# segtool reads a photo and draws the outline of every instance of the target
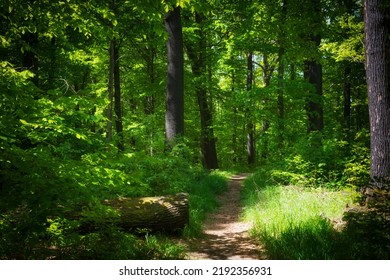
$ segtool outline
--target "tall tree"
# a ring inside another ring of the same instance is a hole
[[[247,157],[248,165],[253,165],[255,162],[255,141],[254,137],[255,133],[255,126],[253,120],[253,113],[249,108],[247,111]],[[247,56],[247,72],[246,89],[248,93],[252,90],[253,82],[253,53],[248,51]]]
[[[195,20],[197,27],[197,41],[194,45],[193,42],[187,42],[186,47],[192,66],[192,72],[194,76],[194,80],[196,81],[195,88],[200,113],[201,131],[201,151],[203,164],[206,169],[218,169],[218,161],[216,149],[216,143],[214,133],[211,100],[207,90],[206,80],[212,77],[207,77],[206,57],[207,53],[206,44],[206,35],[203,29],[204,21],[204,15],[198,12],[195,12]]]
[[[110,52],[110,64],[112,64],[109,69],[113,72],[109,75],[113,75],[113,88],[114,92],[113,95],[114,101],[115,123],[115,127],[116,133],[118,137],[118,142],[117,146],[119,150],[124,151],[123,134],[122,109],[121,98],[121,87],[120,70],[120,66],[119,45],[117,39],[113,38],[109,47],[113,49]],[[111,0],[111,11],[115,14],[117,14],[117,8],[115,0]]]
[[[371,164],[370,168],[371,188],[376,189],[389,189],[390,171],[390,90],[389,84],[390,58],[390,39],[389,35],[390,21],[390,5],[388,1],[382,0],[365,0],[364,4],[365,14],[365,36],[366,76],[368,89],[369,109],[371,140]],[[372,191],[368,191],[366,195],[371,195]]]
[[[277,112],[278,118],[277,122],[278,128],[278,147],[283,149],[284,135],[284,117],[285,113],[284,102],[284,76],[285,68],[284,64],[285,46],[286,35],[285,34],[285,25],[287,13],[287,0],[282,0],[281,6],[282,4],[280,19],[280,26],[278,32],[279,49],[278,52],[278,87],[277,94],[278,92],[277,103]]]
[[[106,111],[107,120],[106,131],[106,140],[108,146],[112,142],[113,134],[113,116],[114,94],[114,75],[115,61],[114,48],[115,48],[113,39],[110,41],[109,54],[109,66],[108,87],[108,105]]]
[[[167,69],[166,102],[165,128],[166,132],[166,139],[169,144],[171,142],[177,137],[184,134],[184,67],[183,46],[183,42],[181,18],[181,9],[179,5],[166,14],[164,19],[165,23],[165,27],[168,34],[167,47],[167,51],[168,65]]]
[[[114,79],[114,103],[115,121],[115,125],[116,133],[119,138],[117,146],[119,150],[124,151],[123,130],[122,114],[121,91],[120,68],[119,46],[117,40],[113,38],[113,51],[114,67],[113,71]]]
[[[266,88],[270,86],[272,77],[276,66],[275,61],[269,59],[269,55],[266,53],[263,54],[263,59],[262,64],[258,64],[262,69],[262,76],[263,80],[264,88]],[[263,139],[263,144],[262,151],[261,155],[263,159],[266,159],[269,155],[269,141],[268,137],[267,132],[271,125],[270,121],[268,117],[267,117],[262,121],[262,125],[260,131],[260,135]],[[262,101],[264,106],[266,107],[269,102],[269,98],[265,97]]]
[[[322,87],[322,66],[319,60],[318,49],[321,42],[321,0],[309,0],[307,7],[309,14],[309,26],[312,27],[307,34],[307,40],[313,51],[310,56],[305,60],[304,67],[304,76],[307,81],[314,86],[314,94],[308,98],[306,111],[308,120],[307,129],[308,133],[315,131],[322,131],[324,126],[323,118],[322,95],[323,94]]]
[[[351,90],[352,86],[351,81],[351,66],[349,62],[345,62],[344,64],[343,75],[344,73],[343,82],[343,99],[344,97],[343,111],[344,127],[348,135],[350,134],[351,122]]]

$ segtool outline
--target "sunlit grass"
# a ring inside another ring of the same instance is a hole
[[[330,259],[341,258],[348,244],[344,244],[345,240],[333,229],[332,222],[340,220],[347,204],[352,205],[358,193],[351,190],[334,191],[324,188],[308,188],[292,186],[276,186],[268,185],[266,181],[250,177],[246,182],[246,193],[245,202],[247,206],[244,212],[244,219],[253,223],[252,234],[264,243],[270,258],[279,259]]]
[[[341,218],[346,204],[351,204],[355,196],[354,192],[349,191],[337,192],[324,189],[306,189],[301,187],[287,186],[269,186],[261,190],[256,191],[250,199],[255,202],[250,203],[254,206],[248,208],[245,212],[246,219],[251,220],[255,225],[254,231],[266,231],[271,233],[276,237],[280,235],[283,231],[292,226],[304,223],[314,218],[321,218],[335,220]]]

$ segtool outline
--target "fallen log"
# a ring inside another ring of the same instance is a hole
[[[155,197],[129,198],[121,198],[110,200],[104,200],[103,204],[111,207],[119,213],[120,217],[117,226],[128,231],[134,231],[142,229],[155,232],[159,231],[166,232],[174,232],[183,228],[189,221],[189,213],[188,194],[184,193],[177,193],[179,194]]]

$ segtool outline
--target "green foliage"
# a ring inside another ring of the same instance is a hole
[[[268,163],[265,167],[268,171],[270,176],[270,180],[276,184],[288,185],[291,184],[306,187],[323,187],[331,189],[341,189],[348,187],[359,189],[369,182],[369,149],[364,140],[366,136],[355,136],[359,140],[352,144],[344,140],[340,140],[336,138],[330,139],[321,139],[321,146],[313,145],[313,139],[311,134],[309,137],[300,139],[294,146],[283,151],[284,155],[283,161],[278,158],[270,159]]]
[[[111,155],[99,152],[84,155],[78,160],[55,156],[51,148],[43,147],[26,150],[14,148],[2,152],[1,169],[1,213],[0,224],[3,234],[0,241],[1,253],[0,258],[33,259],[51,258],[78,259],[118,259],[145,258],[168,259],[183,258],[184,250],[163,237],[148,236],[144,239],[122,232],[114,226],[114,221],[118,218],[118,214],[110,208],[100,203],[105,198],[148,196],[186,192],[190,193],[190,225],[186,228],[187,236],[199,232],[205,213],[216,207],[215,196],[226,188],[226,178],[217,174],[207,174],[199,168],[193,167],[181,157],[169,156],[160,158],[146,156],[142,153]],[[89,224],[93,225],[92,233],[82,233],[89,230],[85,229]],[[113,224],[106,224],[106,220],[111,220]]]
[[[111,224],[102,223],[106,218],[117,219],[115,211],[101,204],[102,199],[148,196],[186,192],[190,194],[190,224],[183,233],[190,237],[200,234],[205,214],[217,206],[215,196],[226,188],[226,176],[220,172],[206,173],[200,167],[200,116],[194,88],[197,83],[205,87],[211,108],[219,162],[219,166],[241,170],[261,167],[263,171],[254,175],[252,183],[274,199],[295,194],[294,199],[315,200],[320,197],[329,203],[329,209],[321,208],[324,213],[332,207],[329,198],[338,201],[338,194],[346,189],[357,189],[367,184],[369,175],[369,135],[367,101],[363,59],[361,2],[339,3],[321,2],[322,18],[313,19],[312,5],[292,2],[285,7],[282,1],[194,1],[181,0],[157,1],[118,1],[113,9],[106,1],[29,1],[13,0],[0,2],[0,232],[0,258],[119,259],[171,259],[183,257],[183,250],[162,236],[149,235],[142,237],[122,232]],[[166,32],[162,23],[165,14],[179,4],[182,8],[182,19],[185,42],[193,42],[201,32],[207,45],[204,55],[206,70],[200,79],[193,79],[187,56],[185,63],[185,139],[167,152],[164,131],[166,64]],[[345,238],[332,232],[327,218],[319,217],[316,213],[293,227],[284,228],[274,247],[276,255],[280,243],[287,248],[283,253],[284,258],[335,258],[328,240]],[[120,83],[123,133],[115,134],[111,143],[106,140],[108,95],[109,42],[114,38],[119,46]],[[312,89],[305,79],[300,64],[309,57],[317,57],[323,68],[323,96],[314,100],[323,104],[325,128],[322,132],[307,134],[306,102],[313,99]],[[247,164],[247,125],[249,120],[255,126],[256,164],[250,168]],[[359,222],[356,238],[363,236],[362,248],[381,248],[367,241],[374,221]],[[253,52],[254,66],[253,88],[249,91],[246,86],[248,70],[246,56],[248,52]],[[322,35],[319,49],[301,35],[314,30]],[[83,233],[82,223],[99,225],[99,231]],[[346,116],[344,94],[350,89],[350,116]],[[308,252],[288,255],[300,241]],[[279,90],[283,90],[284,117],[279,116]],[[194,12],[205,15],[201,26],[195,23]],[[317,255],[308,249],[318,243],[323,250]],[[125,151],[118,151],[116,144],[123,139]],[[283,61],[284,77],[276,75]],[[384,242],[389,239],[376,230],[378,238]],[[258,197],[254,196],[252,203],[257,204]],[[289,187],[266,188],[273,185]]]

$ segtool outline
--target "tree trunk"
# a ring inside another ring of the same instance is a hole
[[[390,52],[389,25],[390,27],[390,5],[384,0],[365,0],[365,45],[366,67],[366,76],[368,88],[368,94],[371,140],[371,164],[370,168],[371,186],[367,191],[368,201],[375,191],[383,189],[389,189],[390,169],[390,105],[389,86]]]
[[[343,66],[343,120],[342,127],[344,128],[347,142],[350,142],[351,138],[351,93],[352,85],[351,80],[353,76],[351,73],[352,69],[352,65],[350,61],[344,61]],[[356,11],[356,7],[353,7],[356,5],[356,1],[352,0],[344,0],[343,3],[343,7],[348,14],[352,14]],[[342,36],[348,37],[348,31],[344,31]],[[348,23],[348,18],[344,19],[346,25]]]
[[[278,92],[277,102],[277,112],[278,118],[277,122],[278,128],[278,149],[282,149],[284,145],[284,117],[285,113],[284,102],[284,76],[285,68],[284,64],[285,44],[285,24],[287,12],[287,0],[282,0],[282,7],[280,23],[280,28],[278,36],[279,36],[278,65],[278,87],[277,94]]]
[[[99,217],[99,224],[90,221],[82,223],[81,230],[84,232],[89,232],[99,230],[99,226],[106,224],[113,224],[125,230],[135,232],[142,230],[146,230],[156,232],[174,232],[183,229],[189,222],[189,209],[188,194],[184,193],[177,193],[179,194],[155,197],[129,198],[121,198],[103,201],[103,205],[109,206],[116,210],[119,215],[118,219],[110,217],[105,220],[104,217]]]
[[[266,118],[262,121],[262,125],[260,131],[260,136],[262,139],[263,144],[261,155],[262,158],[265,159],[268,157],[268,137],[267,133],[266,133],[270,126],[270,121]],[[263,71],[262,76],[263,74],[263,79],[264,87],[268,87],[270,84],[271,79],[274,71],[275,66],[270,64],[268,58],[267,54],[263,54]],[[264,98],[262,103],[266,104],[270,101],[269,100],[268,98]]]
[[[181,19],[180,13],[181,9],[180,7],[176,7],[165,16],[165,27],[168,34],[167,49],[168,66],[167,71],[166,98],[166,111],[165,120],[166,138],[168,146],[172,145],[177,136],[184,135],[184,69],[183,46],[183,41]]]
[[[195,84],[195,90],[196,92],[200,115],[201,129],[201,151],[203,164],[205,168],[210,170],[219,168],[216,149],[216,142],[214,134],[212,110],[205,82],[206,78],[206,57],[205,35],[202,28],[203,15],[195,12],[195,19],[198,26],[198,40],[195,44],[191,43],[186,44],[187,53],[192,65],[192,72],[194,76]],[[196,46],[194,49],[193,45]]]
[[[248,165],[252,166],[255,162],[255,146],[254,131],[255,125],[254,127],[252,112],[251,113],[251,108],[247,108],[247,159]],[[252,90],[253,82],[253,54],[254,53],[250,52],[247,55],[247,74],[246,89],[248,93]]]
[[[198,105],[199,103],[201,122],[201,150],[204,163],[204,167],[209,170],[214,169],[218,169],[218,162],[216,148],[216,144],[212,122],[212,115],[207,99],[207,94],[206,90],[202,89],[197,89]]]
[[[115,123],[116,133],[118,136],[119,140],[117,146],[120,151],[124,151],[123,131],[122,112],[121,95],[120,74],[119,51],[119,47],[117,43],[116,39],[113,39],[113,45],[114,67],[113,71],[114,81],[114,103],[115,119]]]
[[[322,131],[324,126],[323,119],[322,94],[322,66],[314,59],[310,59],[305,62],[304,76],[307,81],[314,86],[314,93],[309,96],[306,108],[308,122],[307,125],[307,132]]]
[[[282,149],[284,145],[284,113],[285,115],[284,108],[284,88],[283,90],[284,84],[284,60],[283,62],[284,48],[280,46],[278,53],[278,88],[277,93],[278,91],[277,104],[278,126],[278,145],[279,149]]]
[[[322,92],[322,66],[319,62],[319,48],[321,41],[321,0],[310,0],[306,8],[307,12],[310,16],[309,23],[311,28],[307,30],[306,38],[311,46],[312,50],[309,54],[304,63],[304,77],[314,88],[314,92],[309,97],[306,104],[307,122],[307,132],[310,133],[316,131],[322,131],[324,126],[323,119]]]
[[[345,62],[344,69],[344,84],[343,88],[344,104],[343,117],[344,121],[344,125],[343,125],[346,131],[347,137],[348,140],[349,138],[351,126],[351,74],[351,67],[349,63],[350,62]]]
[[[145,96],[143,101],[144,103],[144,111],[145,115],[153,115],[155,112],[154,95],[153,90],[156,86],[155,84],[156,80],[155,73],[155,66],[156,52],[156,48],[151,42],[151,46],[145,47],[145,59],[146,65],[147,75],[149,79],[149,84],[152,90],[151,91],[147,96]],[[152,40],[152,36],[147,36],[149,37],[151,41]]]
[[[145,58],[147,74],[149,81],[150,90],[148,94],[144,98],[143,102],[144,106],[144,112],[147,118],[146,132],[149,139],[148,144],[149,151],[149,155],[153,157],[154,151],[153,144],[154,140],[155,122],[153,116],[155,112],[155,96],[154,92],[156,87],[155,63],[156,53],[156,48],[153,41],[153,36],[146,37],[149,38],[147,47],[145,47]],[[153,32],[152,35],[156,35]]]
[[[112,141],[113,133],[113,113],[114,91],[114,87],[113,89],[114,81],[114,63],[115,65],[114,56],[114,43],[112,39],[110,43],[109,54],[109,67],[108,88],[108,103],[106,111],[107,120],[106,131],[106,140],[107,148],[108,148]]]
[[[232,127],[233,131],[232,132],[232,153],[233,151],[232,157],[232,161],[233,163],[237,163],[238,161],[238,155],[239,151],[237,145],[237,138],[238,118],[238,110],[235,104],[233,104],[233,109],[232,114],[233,112]],[[232,96],[236,95],[235,94],[235,73],[233,68],[232,70],[232,89],[231,87]]]

